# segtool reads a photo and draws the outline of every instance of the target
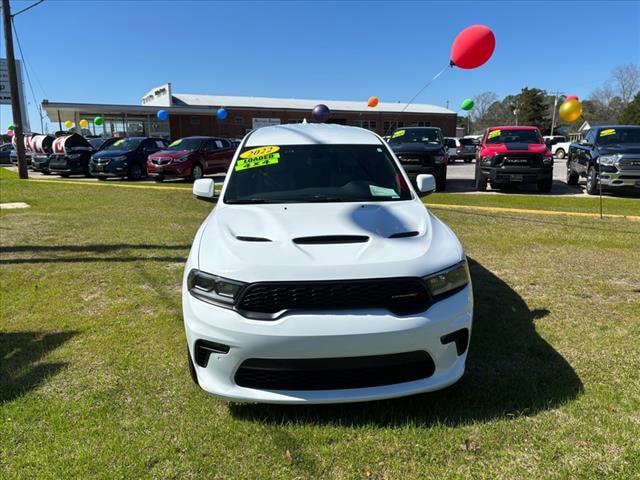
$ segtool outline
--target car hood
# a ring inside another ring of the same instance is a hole
[[[625,154],[640,154],[640,144],[615,144],[603,146],[598,146],[598,151],[600,155]]]
[[[100,151],[95,154],[94,154],[93,158],[112,158],[124,155],[128,155],[133,151],[115,150],[110,150],[108,151]]]
[[[450,229],[429,213],[419,200],[393,202],[256,205],[221,205],[210,214],[200,231],[197,264],[201,270],[225,277],[247,282],[266,281],[373,278],[404,276],[420,276],[443,269],[461,260],[464,254],[459,242]],[[364,243],[329,243],[327,236],[353,236],[368,237]],[[294,239],[320,237],[317,244],[297,243]],[[415,236],[400,238],[389,238],[392,234],[416,232]],[[270,241],[245,241],[242,237],[262,238]]]
[[[512,143],[508,143],[504,144],[496,144],[484,145],[481,150],[481,155],[488,156],[496,154],[513,153],[522,153],[526,152],[529,153],[544,154],[547,150],[546,145],[542,144]]]
[[[151,158],[174,159],[183,157],[193,152],[193,150],[181,150],[177,151],[171,150],[163,150],[153,154],[148,157]]]
[[[397,154],[406,153],[428,153],[435,154],[442,151],[444,147],[440,145],[432,145],[419,142],[406,142],[408,143],[390,144],[391,149]]]

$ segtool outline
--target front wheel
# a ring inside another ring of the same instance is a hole
[[[162,183],[164,180],[164,176],[158,176],[153,180],[158,183]]]
[[[202,167],[198,164],[197,164],[193,166],[191,173],[191,180],[194,181],[202,178],[204,174]]]
[[[594,195],[598,194],[598,175],[594,167],[590,167],[587,175],[586,190],[589,195]]]
[[[476,170],[475,181],[475,190],[478,191],[486,191],[487,187],[487,181],[480,171]]]
[[[131,181],[132,180],[136,181],[141,179],[143,174],[141,166],[138,164],[134,164],[129,168],[128,177]]]
[[[471,163],[472,161],[472,159],[464,159],[464,163]]]
[[[577,185],[579,180],[579,176],[578,173],[573,170],[570,163],[571,162],[567,162],[566,183],[569,185]]]
[[[565,152],[563,149],[557,149],[555,153],[555,155],[558,159],[562,159],[565,158],[566,153]]]

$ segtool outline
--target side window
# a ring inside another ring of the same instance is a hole
[[[211,152],[217,150],[216,141],[214,140],[208,140],[205,145],[205,150]]]
[[[220,140],[215,140],[215,142],[217,149],[222,149],[223,147],[222,141]]]
[[[161,149],[164,149],[166,145],[165,144],[162,140],[157,140],[155,141],[157,148]]]
[[[221,141],[223,145],[223,148],[228,149],[226,148],[231,148],[232,145],[231,144],[229,140],[223,139]]]

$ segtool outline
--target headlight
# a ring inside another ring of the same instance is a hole
[[[436,164],[440,164],[444,163],[444,159],[445,159],[444,155],[434,155],[433,157],[435,165]]]
[[[110,160],[117,161],[123,161],[127,159],[127,156],[125,155],[120,156],[114,157]]]
[[[188,160],[189,156],[190,155],[185,155],[185,156],[178,158],[174,159],[173,162],[178,163],[183,163]]]
[[[601,165],[605,165],[609,166],[613,165],[620,159],[620,155],[616,154],[612,155],[608,155],[600,156],[598,160]]]
[[[551,156],[547,156],[543,158],[543,163],[548,165],[549,164],[553,163],[553,157]]]
[[[492,158],[493,157],[482,157],[482,163],[487,165],[491,164]]]
[[[230,307],[236,304],[237,299],[245,284],[206,273],[196,269],[194,269],[189,272],[187,280],[187,286],[190,294],[199,299],[206,302],[226,307]]]
[[[436,299],[454,291],[462,288],[470,282],[470,277],[466,259],[461,262],[449,268],[424,278],[431,296]]]
[[[71,154],[67,155],[67,159],[72,160],[76,160],[80,158],[81,156],[81,154],[79,153],[74,153],[76,154]]]

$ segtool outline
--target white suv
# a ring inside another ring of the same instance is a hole
[[[183,285],[183,312],[192,378],[206,391],[230,400],[275,403],[323,403],[374,400],[436,390],[452,384],[463,376],[472,322],[472,289],[464,250],[453,232],[426,209],[391,150],[378,135],[360,128],[320,124],[267,126],[247,134],[235,155],[216,206],[198,230],[185,269]],[[214,202],[214,181],[202,178],[194,183],[195,196]],[[430,193],[436,188],[432,175],[419,175],[416,182],[421,191]]]

